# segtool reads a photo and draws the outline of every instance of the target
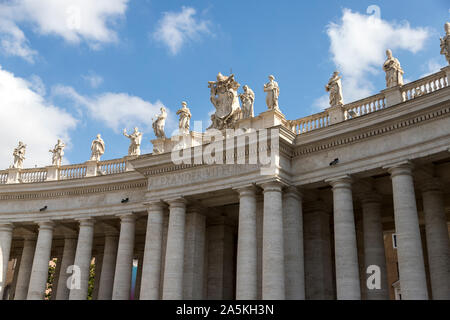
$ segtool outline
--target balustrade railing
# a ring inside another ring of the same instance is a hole
[[[8,177],[8,172],[6,171],[2,171],[4,172],[0,172],[0,184],[6,184]]]
[[[344,105],[343,108],[346,116],[345,119],[350,119],[359,116],[378,111],[386,107],[386,102],[384,94],[381,93]]]
[[[42,182],[46,180],[47,176],[47,170],[44,168],[35,168],[31,169],[22,169],[19,180],[23,183],[29,183]]]
[[[401,88],[401,93],[404,101],[408,101],[426,94],[431,93],[446,87],[449,86],[448,80],[445,72],[441,71],[436,73],[435,73],[428,76],[412,82],[404,85]]]
[[[99,167],[100,173],[105,175],[121,173],[126,171],[126,161],[123,159],[114,159],[116,160],[111,160],[103,161],[99,163]]]
[[[59,180],[63,180],[76,179],[82,178],[86,176],[87,166],[85,165],[67,165],[59,168],[58,177]]]
[[[290,120],[290,125],[292,129],[296,134],[300,134],[304,133],[320,128],[325,127],[329,125],[329,117],[328,112],[325,111],[320,113],[311,115],[306,117],[291,121]]]

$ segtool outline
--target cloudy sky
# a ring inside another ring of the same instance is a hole
[[[0,168],[7,168],[12,162],[12,151],[20,139],[28,145],[25,167],[50,165],[51,155],[48,151],[60,137],[67,145],[65,163],[80,163],[89,159],[91,142],[99,132],[107,144],[104,159],[119,158],[127,154],[128,140],[122,136],[122,129],[137,126],[144,132],[142,149],[145,154],[152,151],[150,140],[154,138],[151,128],[152,119],[162,105],[170,111],[166,131],[169,136],[176,127],[175,113],[183,100],[187,101],[195,120],[202,120],[207,127],[208,113],[214,109],[210,103],[207,82],[214,79],[219,71],[225,74],[234,73],[238,82],[249,85],[256,93],[255,114],[266,110],[262,88],[269,74],[274,74],[280,86],[280,107],[289,120],[322,111],[328,101],[323,87],[335,69],[343,74],[343,92],[345,103],[376,93],[384,88],[384,75],[381,69],[386,48],[391,48],[405,70],[405,78],[410,81],[439,70],[446,60],[439,53],[439,37],[443,35],[443,24],[450,19],[450,6],[447,0],[419,1],[297,1],[242,1],[80,0],[0,0]]]

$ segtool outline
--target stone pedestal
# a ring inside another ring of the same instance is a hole
[[[10,168],[7,170],[8,172],[7,184],[19,183],[20,181],[20,169],[14,168]]]
[[[85,163],[87,167],[86,170],[86,177],[90,177],[97,176],[98,168],[98,161],[92,160],[90,160],[86,162]]]
[[[47,174],[46,181],[54,181],[58,180],[59,176],[59,167],[57,166],[48,166],[47,169]]]
[[[450,65],[442,68],[440,69],[445,72],[447,77],[447,82],[450,86]]]
[[[270,110],[265,111],[254,117],[239,120],[236,124],[236,128],[240,128],[242,129],[247,128],[251,128],[256,130],[260,129],[269,128],[275,126],[282,125],[286,125],[287,121],[283,113],[278,109]]]
[[[396,86],[394,87],[385,89],[381,91],[385,96],[386,103],[386,107],[390,107],[392,106],[403,102],[403,99],[402,94],[400,90],[401,86]]]
[[[139,156],[126,156],[124,157],[125,163],[125,171],[133,171],[134,169],[134,168],[130,162],[130,161],[135,159]]]
[[[326,109],[325,111],[327,111],[329,116],[329,124],[331,125],[342,122],[345,120],[345,114],[343,106],[339,105],[340,106],[333,106]]]

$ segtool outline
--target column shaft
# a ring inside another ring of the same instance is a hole
[[[378,266],[381,273],[380,288],[375,288],[371,289],[366,286],[365,292],[366,292],[366,300],[389,300],[389,291],[387,279],[387,274],[385,250],[384,246],[383,229],[381,219],[381,200],[368,198],[362,200],[363,228],[364,258],[365,274],[367,271],[369,266]]]
[[[2,224],[0,227],[0,259],[1,257],[0,266],[0,300],[2,299],[5,287],[6,287],[6,281],[8,266],[10,255],[12,239],[13,225],[11,224]]]
[[[70,290],[67,282],[70,275],[68,271],[69,266],[73,266],[74,265],[76,249],[77,245],[77,239],[73,237],[66,237],[64,240],[63,256],[62,257],[60,271],[56,296],[56,300],[68,300],[69,298]]]
[[[183,299],[183,272],[184,250],[186,201],[183,199],[177,199],[169,202],[170,208],[169,223],[167,243],[163,290],[163,300],[178,300]]]
[[[239,189],[240,202],[239,209],[238,242],[237,250],[236,299],[239,300],[257,300],[257,256],[256,213],[256,200],[255,187],[251,186],[246,188]]]
[[[284,237],[285,263],[285,273],[286,299],[291,300],[305,300],[304,260],[303,231],[303,218],[301,194],[297,191],[295,187],[289,187],[283,196],[283,209],[284,213],[283,217]]]
[[[114,281],[114,277],[116,264],[118,244],[118,236],[113,233],[107,233],[105,237],[105,242],[103,255],[102,268],[100,276],[99,291],[98,296],[98,300],[111,300],[112,296]]]
[[[443,195],[439,185],[433,184],[422,192],[425,220],[426,238],[432,293],[433,300],[450,300],[450,251],[449,236]]]
[[[264,300],[285,300],[285,278],[283,222],[282,187],[280,183],[276,182],[270,182],[263,185],[264,193],[264,206],[263,229],[263,243],[262,298]]]
[[[33,262],[33,259],[36,246],[36,238],[25,238],[24,243],[24,248],[23,246],[21,261],[17,281],[15,293],[14,300],[25,300],[27,296],[28,288],[30,280],[31,270]]]
[[[394,211],[395,225],[397,237],[397,253],[399,268],[399,274],[402,298],[406,300],[424,300],[428,299],[428,295],[425,271],[423,254],[416,203],[412,173],[412,167],[408,163],[388,169],[391,175],[393,190]]]
[[[94,288],[92,294],[92,299],[94,300],[98,300],[98,297],[100,282],[101,275],[103,262],[103,252],[95,254],[95,271],[94,284]]]
[[[41,222],[39,225],[39,232],[35,251],[27,296],[27,300],[43,300],[46,288],[51,251],[54,225],[52,222]]]
[[[135,222],[136,218],[131,214],[121,216],[121,225],[116,266],[114,280],[113,293],[112,300],[129,300],[131,292],[131,284],[134,252],[135,230]]]
[[[341,178],[330,182],[333,188],[334,224],[335,250],[336,280],[337,300],[357,300],[361,299],[359,271],[356,236],[351,185],[351,180],[348,178]]]
[[[94,221],[90,219],[80,220],[80,227],[75,257],[74,266],[75,267],[73,277],[79,277],[79,282],[74,286],[70,288],[69,300],[86,300],[88,295],[88,291],[90,272],[90,268],[92,257],[92,251],[94,231]]]
[[[141,300],[156,300],[160,299],[160,289],[161,273],[162,253],[163,231],[163,223],[164,207],[162,203],[159,202],[150,204],[148,211],[148,217],[146,235],[144,252],[142,276],[141,282],[140,297]]]

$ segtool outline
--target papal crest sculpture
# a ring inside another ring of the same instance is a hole
[[[241,115],[241,110],[239,102],[239,96],[237,92],[240,85],[239,83],[235,81],[233,73],[229,76],[225,76],[220,73],[217,76],[217,81],[209,81],[208,86],[211,90],[210,95],[210,99],[216,110],[215,114],[211,115],[212,125],[208,128],[214,128],[219,130],[233,128],[236,121],[240,119]]]

